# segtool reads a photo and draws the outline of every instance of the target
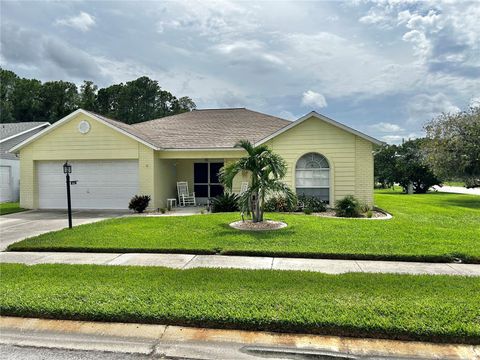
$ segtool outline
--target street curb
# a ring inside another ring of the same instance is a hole
[[[36,334],[40,339],[36,342],[36,346],[43,347],[55,347],[51,340],[43,346],[40,343],[42,334],[56,334],[69,337],[89,337],[94,336],[107,342],[113,338],[127,341],[143,341],[149,344],[155,344],[156,348],[174,343],[186,344],[191,343],[214,346],[227,343],[238,344],[242,346],[274,348],[277,352],[283,349],[295,349],[329,352],[365,357],[428,358],[451,359],[478,359],[480,355],[480,346],[453,344],[440,344],[411,341],[403,341],[376,339],[361,339],[333,336],[275,333],[256,331],[230,330],[129,323],[114,323],[60,320],[52,320],[32,318],[8,317],[0,316],[0,330],[14,332],[33,338]],[[16,344],[12,339],[5,340],[4,336],[0,336],[0,343]],[[76,350],[81,348],[81,340],[75,342]],[[86,340],[85,345],[87,350],[91,350],[91,344]],[[19,345],[25,345],[24,341],[18,340]],[[60,345],[57,347],[66,348]]]

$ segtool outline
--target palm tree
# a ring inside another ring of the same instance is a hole
[[[295,195],[289,187],[281,181],[285,176],[287,169],[287,165],[284,159],[280,155],[276,154],[266,145],[255,146],[247,140],[241,140],[234,146],[237,148],[242,148],[247,152],[247,156],[225,166],[220,171],[220,180],[227,189],[231,191],[234,177],[241,172],[247,171],[251,174],[251,179],[248,190],[243,193],[240,197],[240,205],[243,211],[252,211],[252,222],[259,222],[263,221],[264,207],[266,197],[272,193],[283,194],[289,206],[293,206],[296,198]]]

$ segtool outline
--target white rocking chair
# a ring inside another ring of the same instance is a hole
[[[247,191],[249,186],[249,183],[247,182],[242,182],[241,185],[241,187],[239,195],[241,195]]]
[[[188,188],[188,182],[177,182],[177,187],[179,202],[180,206],[196,206],[196,201],[195,194],[194,192],[190,194]]]

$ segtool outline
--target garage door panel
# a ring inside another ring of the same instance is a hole
[[[138,193],[138,161],[134,160],[96,160],[94,161],[69,161],[72,166],[71,181],[76,180],[77,184],[71,186],[72,204],[73,209],[127,209],[129,200],[132,196]],[[37,165],[37,172],[39,191],[39,207],[46,209],[63,209],[67,207],[65,176],[63,172],[63,162],[53,161],[40,161]]]
[[[11,172],[11,166],[0,166],[0,202],[7,202],[12,200],[12,193]]]

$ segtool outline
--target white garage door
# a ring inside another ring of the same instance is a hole
[[[11,173],[11,167],[9,166],[0,166],[0,202],[5,202],[12,201],[12,194]]]
[[[72,208],[77,209],[127,209],[130,198],[138,193],[138,160],[96,160],[94,161],[68,161],[72,166],[71,181],[78,180],[77,184],[71,186]],[[43,209],[67,209],[65,174],[63,174],[63,162],[57,161],[39,161],[37,165],[37,176],[39,192],[39,207]]]

